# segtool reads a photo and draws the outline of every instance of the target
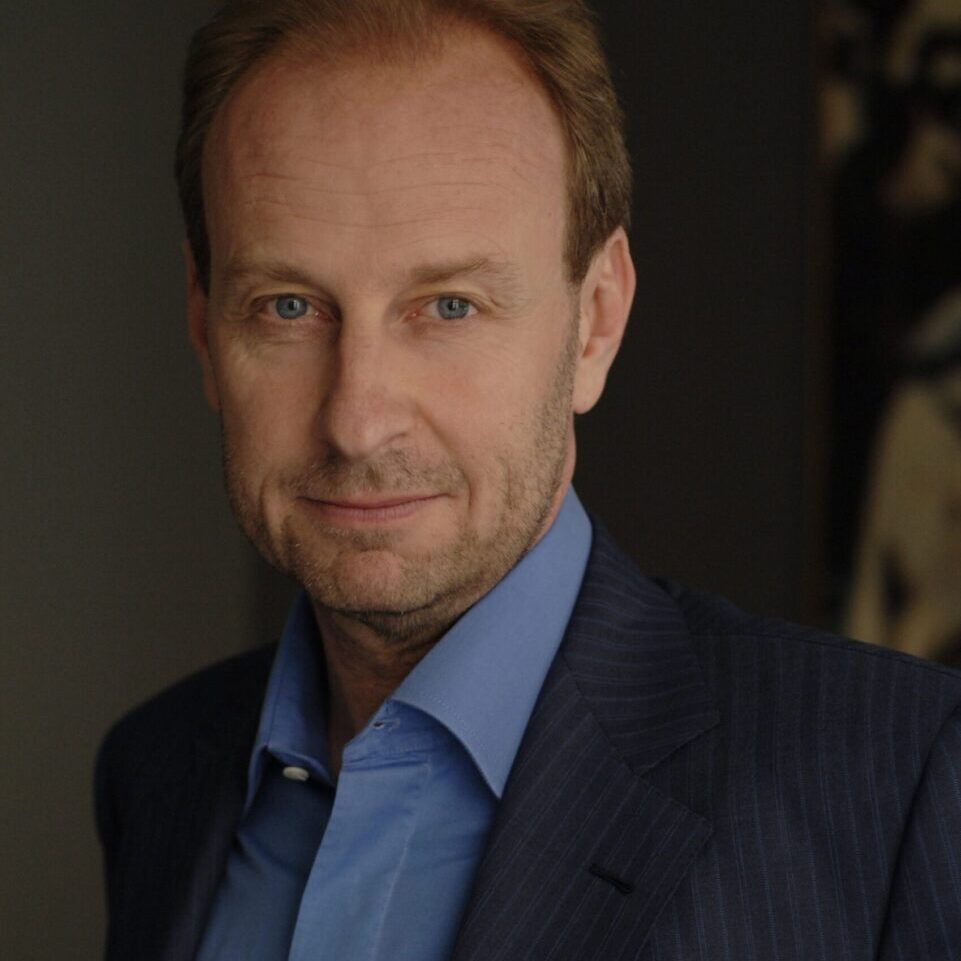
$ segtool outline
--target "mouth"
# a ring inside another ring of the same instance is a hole
[[[302,499],[317,513],[330,523],[340,525],[363,524],[381,524],[405,519],[414,515],[434,502],[438,501],[442,495],[414,493],[387,497],[382,496],[328,499],[306,497]]]

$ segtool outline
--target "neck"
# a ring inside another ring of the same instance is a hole
[[[339,771],[344,746],[364,727],[380,706],[446,631],[456,616],[442,624],[420,630],[388,631],[381,625],[373,626],[329,610],[314,602],[313,606],[326,660],[328,685],[328,746],[332,772],[335,777]]]

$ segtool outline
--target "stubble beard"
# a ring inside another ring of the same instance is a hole
[[[530,446],[518,456],[515,450],[498,458],[501,513],[493,530],[482,533],[465,525],[449,541],[414,558],[385,558],[394,536],[389,532],[324,528],[322,550],[312,549],[308,537],[300,536],[295,515],[287,514],[276,534],[271,530],[264,512],[245,482],[245,472],[225,429],[222,437],[225,484],[232,509],[248,539],[269,563],[300,582],[316,605],[365,625],[395,644],[415,644],[438,638],[461,614],[500,581],[535,543],[547,520],[564,473],[569,437],[572,395],[578,343],[576,323],[572,323],[551,389],[529,427]],[[437,490],[466,493],[467,481],[452,462],[423,466],[406,450],[391,451],[375,463],[348,462],[336,452],[281,480],[282,489],[296,493],[323,492],[325,499],[409,490]],[[389,565],[389,585],[377,578],[387,573],[383,565]],[[367,572],[358,585],[357,569]]]

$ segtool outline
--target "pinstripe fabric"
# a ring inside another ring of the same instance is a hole
[[[725,602],[641,577],[598,525],[587,575],[564,643],[545,683],[509,779],[453,956],[454,961],[574,961],[813,961],[961,961],[961,674],[772,620],[752,619]],[[242,799],[243,770],[270,658],[260,653],[184,683],[122,723],[107,740],[98,773],[99,822],[106,853],[111,914],[110,961],[188,961],[211,900]],[[150,768],[135,762],[146,745],[154,752]]]
[[[884,960],[936,957],[961,958],[961,923],[958,916],[957,897],[961,897],[961,852],[959,844],[958,812],[961,808],[961,710],[956,710],[944,726],[928,758],[924,778],[911,807],[907,830],[896,860],[888,919],[883,935],[880,958]],[[946,901],[943,891],[955,891],[956,899]]]
[[[961,798],[949,764],[936,770],[930,759],[952,755],[958,767],[957,719],[948,720],[961,702],[961,677],[952,672],[879,649],[844,642],[778,622],[749,619],[713,599],[694,598],[675,587],[674,594],[687,613],[693,642],[724,721],[683,758],[674,759],[652,773],[651,781],[712,819],[715,831],[698,870],[679,889],[669,916],[655,933],[650,957],[801,959],[961,959],[961,886],[948,881],[961,853]],[[920,886],[921,876],[934,877],[924,864],[913,861],[913,876],[900,873],[905,851],[918,852],[944,835],[941,880]],[[916,802],[929,793],[939,801],[921,814]],[[948,919],[940,936],[933,920],[940,914]],[[897,913],[898,923],[888,921],[889,908]]]
[[[961,704],[961,674],[772,620],[751,619],[726,602],[641,578],[598,528],[589,572],[560,659],[549,677],[504,797],[503,808],[467,916],[454,961],[492,958],[746,960],[948,961],[961,958],[961,728],[955,712]],[[636,888],[623,896],[584,870],[598,860]],[[624,802],[613,814],[603,802],[611,795]]]
[[[576,959],[618,959],[624,944],[639,944],[711,831],[709,822],[636,776],[718,721],[676,607],[659,588],[638,576],[624,577],[624,567],[606,537],[596,535],[588,572],[560,656],[548,677],[505,790],[502,805],[453,957],[457,961],[527,958]],[[628,897],[586,870],[595,862],[636,887]]]

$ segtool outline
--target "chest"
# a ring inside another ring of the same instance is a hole
[[[199,961],[288,958],[292,961],[350,958],[360,961],[407,958],[429,961],[448,957],[494,815],[496,800],[467,754],[448,734],[404,717],[398,724],[384,723],[347,748],[336,785],[330,782],[321,766],[302,758],[303,767],[287,765],[273,756],[266,765],[257,794],[237,830],[200,947]]]

